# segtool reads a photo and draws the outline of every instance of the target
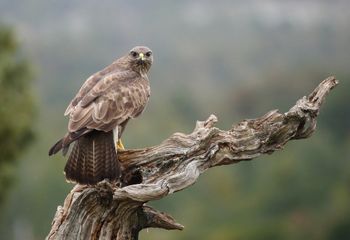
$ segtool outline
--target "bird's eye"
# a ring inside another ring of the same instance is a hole
[[[149,57],[152,55],[152,52],[150,51],[145,54],[148,58]]]
[[[132,51],[131,50],[130,55],[135,58],[138,56],[138,53],[134,51]]]

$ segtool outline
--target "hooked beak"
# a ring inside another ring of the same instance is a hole
[[[145,57],[143,53],[139,53],[139,59],[143,61],[145,60]]]

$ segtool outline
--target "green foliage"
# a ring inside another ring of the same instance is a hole
[[[6,27],[0,27],[0,115],[0,203],[2,202],[4,195],[10,184],[13,176],[13,161],[17,159],[33,138],[33,127],[34,105],[30,87],[32,76],[29,63],[20,55],[18,44],[12,31]]]

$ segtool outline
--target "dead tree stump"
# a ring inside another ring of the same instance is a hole
[[[321,106],[330,90],[339,83],[334,77],[330,77],[320,83],[318,87],[308,96],[301,98],[287,113],[280,113],[276,110],[272,110],[260,118],[242,121],[226,131],[220,130],[214,126],[217,121],[216,116],[212,115],[205,121],[198,121],[194,130],[191,134],[176,133],[157,146],[141,149],[123,151],[118,153],[118,157],[123,169],[120,183],[112,184],[105,181],[100,183],[96,186],[88,186],[76,185],[66,198],[63,206],[59,206],[55,215],[50,233],[46,238],[50,240],[77,239],[100,239],[135,240],[142,229],[153,227],[157,228],[182,230],[183,226],[177,222],[170,216],[145,205],[149,201],[159,199],[188,187],[196,182],[200,174],[212,167],[237,163],[241,161],[251,160],[263,154],[269,154],[281,149],[290,140],[308,138],[315,130],[317,117]]]

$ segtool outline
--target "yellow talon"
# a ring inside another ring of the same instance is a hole
[[[125,148],[120,138],[117,143],[117,150],[125,150]]]

